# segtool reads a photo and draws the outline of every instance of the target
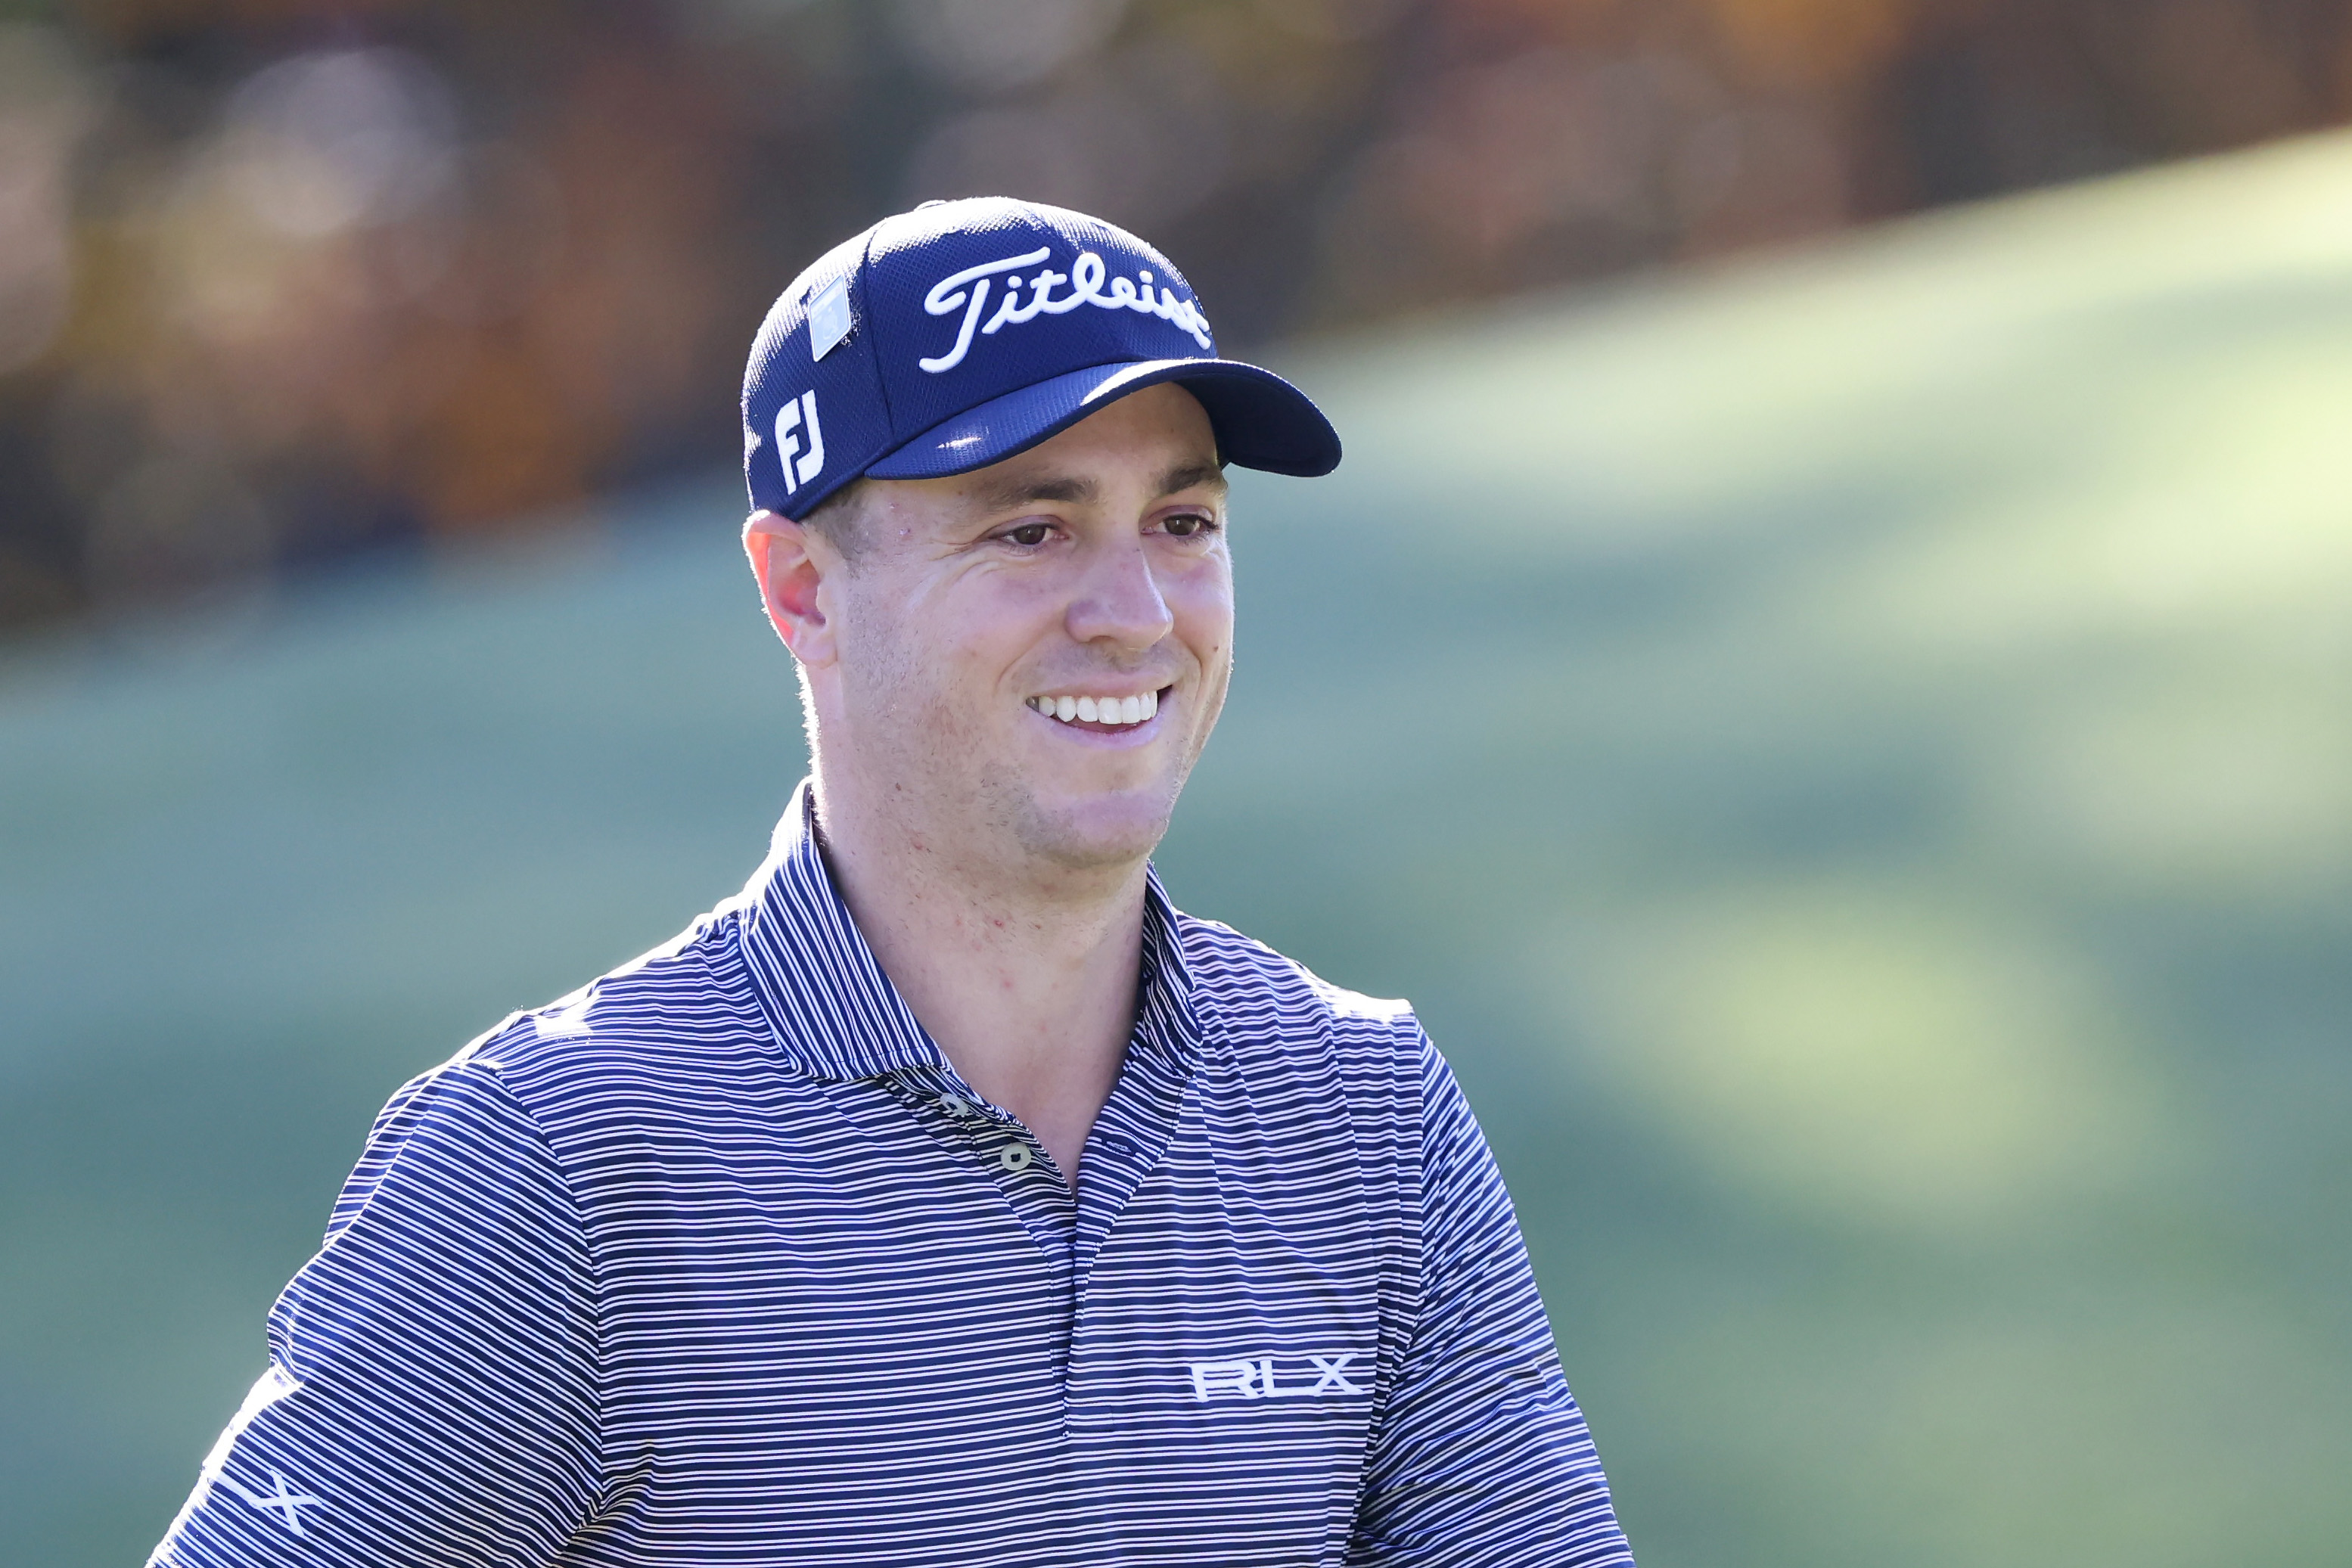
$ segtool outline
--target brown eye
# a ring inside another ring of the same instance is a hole
[[[1003,538],[1024,548],[1035,548],[1045,543],[1051,532],[1051,525],[1042,522],[1034,522],[1022,525],[1007,531]]]
[[[1165,530],[1172,536],[1182,538],[1194,537],[1213,531],[1216,526],[1213,517],[1200,514],[1180,514],[1168,518],[1164,525]]]

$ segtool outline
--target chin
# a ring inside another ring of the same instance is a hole
[[[1028,852],[1068,870],[1090,870],[1129,865],[1148,857],[1164,836],[1172,815],[1173,791],[1155,789],[1058,800],[1031,799],[1022,821],[1021,837]]]

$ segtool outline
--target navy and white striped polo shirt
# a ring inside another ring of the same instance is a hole
[[[1182,915],[1150,884],[1140,1014],[1117,1086],[1089,1135],[1075,1192],[1021,1124],[962,1082],[887,982],[838,898],[813,831],[804,785],[751,885],[668,945],[546,1009],[513,1018],[393,1098],[336,1207],[326,1240],[271,1312],[268,1369],[215,1449],[154,1561],[175,1565],[700,1565],[1597,1564],[1631,1563],[1582,1416],[1564,1383],[1508,1198],[1453,1076],[1406,1007],[1343,992],[1225,927]]]

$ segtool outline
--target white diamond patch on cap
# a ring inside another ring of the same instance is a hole
[[[808,319],[813,359],[819,361],[848,337],[852,329],[852,316],[846,296],[847,280],[842,277],[826,286],[809,304]]]

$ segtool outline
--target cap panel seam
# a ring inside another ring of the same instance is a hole
[[[868,229],[858,260],[858,277],[861,297],[871,320],[872,330],[868,334],[869,361],[873,373],[873,380],[883,411],[887,444],[875,460],[895,449],[900,438],[882,356],[880,311],[875,307],[872,260],[872,248],[883,225],[879,222]],[[862,468],[858,477],[865,477]]]

